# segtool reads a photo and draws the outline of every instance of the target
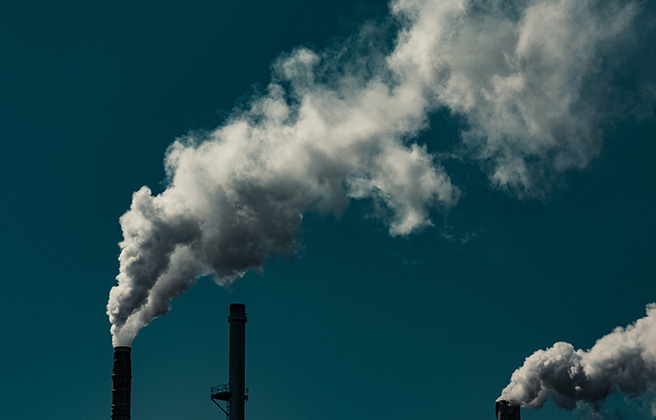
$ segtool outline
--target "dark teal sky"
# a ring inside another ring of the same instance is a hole
[[[248,419],[492,419],[494,401],[514,371],[534,351],[562,340],[587,349],[597,338],[644,315],[645,305],[656,300],[654,283],[656,191],[653,164],[656,153],[654,118],[627,118],[603,128],[605,140],[602,153],[582,172],[569,172],[543,200],[522,200],[490,187],[485,175],[472,165],[454,163],[451,176],[465,194],[446,219],[436,211],[435,226],[405,238],[391,238],[381,222],[367,218],[371,203],[353,201],[342,217],[306,216],[301,233],[302,251],[292,260],[277,257],[265,265],[263,274],[252,273],[226,290],[204,278],[173,305],[172,313],[151,323],[133,343],[133,419],[213,419],[223,415],[209,400],[209,386],[227,382],[228,305],[234,301],[247,304],[247,384],[252,396],[246,407]],[[0,45],[4,54],[0,70],[0,113],[3,127],[0,173],[4,182],[0,311],[4,333],[0,354],[4,362],[0,393],[4,419],[107,419],[110,409],[112,346],[105,306],[109,290],[115,283],[121,234],[118,218],[129,207],[132,193],[143,185],[162,191],[164,151],[174,138],[194,129],[216,127],[254,83],[267,84],[272,59],[300,44],[320,48],[353,31],[359,22],[386,15],[385,2],[332,1],[314,4],[285,0],[277,2],[167,2],[61,3],[35,2],[0,6]],[[421,138],[430,145],[456,142],[459,123],[442,111]],[[572,419],[576,416],[549,405],[539,411],[523,411],[526,420]],[[650,418],[643,409],[617,398],[610,403],[631,419]],[[472,238],[465,243],[447,239],[446,234]],[[636,72],[647,73],[642,62],[635,60]]]

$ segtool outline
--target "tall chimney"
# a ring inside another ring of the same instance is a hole
[[[131,347],[119,346],[114,348],[114,356],[112,378],[112,397],[111,420],[130,420],[131,402]]]
[[[496,420],[520,420],[520,408],[518,405],[514,405],[506,401],[501,400],[496,402],[495,410],[496,414]]]
[[[229,410],[229,420],[244,420],[245,386],[245,324],[247,320],[245,310],[245,304],[231,304],[228,320],[230,327],[229,373],[229,385],[230,389]]]

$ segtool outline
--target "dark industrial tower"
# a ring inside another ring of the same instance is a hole
[[[229,384],[211,388],[211,398],[228,416],[230,420],[244,420],[244,410],[245,402],[248,398],[248,391],[245,387],[245,324],[247,320],[244,304],[231,304],[228,320],[230,327],[229,370]],[[227,401],[227,410],[221,407],[216,400]]]
[[[520,420],[520,408],[518,405],[514,405],[502,400],[503,401],[497,401],[495,407],[496,420]]]
[[[131,359],[131,347],[120,346],[114,348],[114,355],[112,377],[112,395],[111,420],[130,420],[131,416]]]

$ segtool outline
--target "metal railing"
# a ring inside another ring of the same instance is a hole
[[[231,392],[229,384],[222,384],[224,385],[219,385],[211,387],[210,390],[211,395],[214,395],[222,393],[227,393]],[[249,388],[245,388],[245,389],[244,395],[247,400],[249,393]]]
[[[221,385],[210,387],[211,395],[213,395],[226,392],[230,392],[230,385],[228,384],[225,384]]]

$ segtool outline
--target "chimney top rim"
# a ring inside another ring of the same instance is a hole
[[[127,346],[118,346],[114,347],[114,349],[115,352],[121,351],[125,352],[129,352],[131,351],[131,347]]]

